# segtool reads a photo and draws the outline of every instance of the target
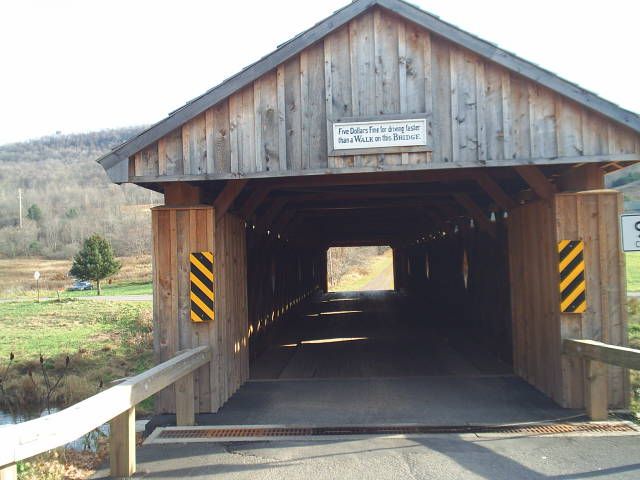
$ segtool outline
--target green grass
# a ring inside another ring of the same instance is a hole
[[[140,295],[148,295],[152,294],[152,282],[128,282],[126,283],[111,284],[113,285],[105,284],[101,285],[101,295],[106,296]],[[97,291],[94,284],[94,290],[78,291],[74,292],[70,291],[64,291],[61,295],[62,298],[71,298],[85,296],[97,296]]]
[[[632,252],[626,253],[627,287],[627,291],[634,291],[632,292],[640,291],[640,252]]]
[[[100,381],[106,382],[141,372],[152,365],[151,316],[151,302],[110,302],[72,299],[63,299],[62,301],[52,300],[39,302],[21,301],[0,303],[0,376],[3,375],[11,353],[15,354],[15,359],[3,383],[12,396],[20,400],[19,404],[29,407],[29,391],[22,391],[31,384],[27,374],[30,369],[42,385],[42,374],[39,359],[40,353],[46,358],[45,365],[54,376],[63,370],[65,356],[69,356],[71,360],[63,387],[55,402],[62,405],[76,402],[96,392]]]

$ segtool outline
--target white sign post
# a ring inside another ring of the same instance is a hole
[[[621,223],[621,234],[623,251],[626,252],[640,251],[640,214],[626,214],[621,216],[620,225]]]
[[[371,121],[339,122],[333,124],[333,151],[387,148],[418,147],[427,147],[427,123],[426,118],[414,118],[410,119],[377,120]]]
[[[39,303],[40,298],[39,291],[39,283],[40,273],[39,271],[35,271],[34,274],[34,279],[36,280],[37,296],[37,300]]]

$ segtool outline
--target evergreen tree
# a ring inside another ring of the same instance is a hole
[[[27,213],[27,217],[32,220],[37,222],[41,220],[42,218],[42,212],[40,208],[37,204],[33,204],[28,208]]]
[[[107,240],[96,234],[95,234],[84,241],[82,249],[74,257],[72,266],[70,271],[70,275],[81,280],[91,280],[96,282],[97,290],[97,295],[101,295],[100,281],[118,272],[121,267],[121,263],[114,258],[112,247]]]

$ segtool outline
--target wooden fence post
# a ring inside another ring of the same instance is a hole
[[[0,480],[17,480],[17,468],[16,464],[13,464],[0,469]]]
[[[181,426],[190,426],[195,425],[194,376],[192,373],[186,375],[175,383],[176,401],[176,425]]]
[[[587,412],[590,419],[596,421],[606,420],[608,417],[608,395],[607,368],[605,364],[597,360],[585,359],[586,385],[586,402]]]
[[[136,452],[135,407],[133,407],[111,420],[110,425],[110,464],[111,476],[114,478],[129,478],[136,472]]]

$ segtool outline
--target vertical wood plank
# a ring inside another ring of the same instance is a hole
[[[230,149],[231,167],[232,173],[250,173],[255,172],[256,168],[255,149],[255,128],[254,113],[253,84],[232,95],[229,99],[230,121]]]
[[[277,67],[277,106],[278,128],[278,152],[279,164],[278,169],[282,171],[287,170],[287,136],[285,116],[286,108],[285,83],[285,68],[283,63]]]
[[[368,12],[350,22],[349,27],[351,62],[351,84],[353,116],[374,116],[376,109],[376,97],[375,54],[374,43],[375,39],[373,13]],[[376,159],[368,159],[367,156],[360,155],[354,157],[354,163],[358,166],[362,166],[372,162],[377,163]]]
[[[502,121],[503,151],[503,159],[511,159],[515,157],[514,147],[512,141],[512,131],[513,125],[512,120],[511,89],[511,78],[508,71],[504,70],[501,76],[502,109]]]
[[[195,425],[195,404],[194,399],[195,395],[194,390],[194,375],[191,373],[178,380],[175,385],[176,395],[176,426],[191,426]]]
[[[485,65],[483,61],[478,58],[475,64],[476,69],[475,73],[476,85],[476,111],[477,117],[476,121],[477,129],[476,135],[477,141],[477,159],[482,163],[488,160],[486,140],[487,134],[486,128],[487,106],[485,94],[486,94],[486,88]]]
[[[349,27],[347,26],[334,32],[324,39],[325,69],[326,110],[327,122],[327,129],[330,129],[333,122],[345,117],[353,116],[352,104],[351,67],[350,44]],[[329,168],[339,168],[353,166],[353,157],[347,156],[340,156],[329,159]]]
[[[605,155],[609,153],[608,147],[609,145],[607,123],[600,115],[583,108],[581,109],[582,125],[582,131],[584,151],[584,155]]]
[[[432,36],[431,41],[432,50],[433,108],[433,134],[434,138],[433,153],[433,160],[439,162],[450,162],[453,160],[452,153],[452,132],[453,126],[452,122],[451,87],[452,84],[449,49],[448,44]]]
[[[110,453],[110,468],[111,476],[117,478],[130,478],[136,471],[135,417],[135,408],[132,408],[111,420],[110,425],[110,439],[109,443]]]
[[[301,76],[300,57],[296,57],[284,64],[285,112],[285,117],[287,161],[287,168],[291,170],[302,170],[302,130],[301,107]]]
[[[608,392],[606,365],[598,361],[592,360],[585,360],[587,376],[586,377],[586,385],[587,413],[590,419],[594,421],[600,421],[607,420],[608,416],[608,407],[607,390]]]
[[[429,33],[419,27],[403,22],[400,32],[404,32],[404,65],[401,65],[401,72],[404,71],[405,92],[406,98],[404,109],[405,113],[424,113],[427,118],[427,145],[433,146],[433,121],[431,67],[431,41]],[[423,153],[412,153],[402,156],[407,158],[407,163],[412,164],[425,163],[430,160],[430,156]]]
[[[402,66],[399,55],[399,36],[398,27],[400,23],[393,17],[385,13],[380,8],[373,11],[374,24],[373,33],[374,31],[375,85],[375,101],[376,115],[393,114],[401,113],[403,100],[406,108],[406,93],[401,91],[399,70]],[[378,155],[378,164],[398,165],[402,163],[402,156],[397,154]],[[406,90],[406,75],[403,84],[403,90]],[[405,50],[404,38],[402,50]],[[408,164],[408,154],[405,160]]]
[[[529,91],[530,105],[530,130],[531,154],[533,158],[556,158],[558,154],[556,127],[555,99],[552,93],[541,87],[530,83]]]
[[[254,107],[255,135],[256,171],[278,171],[280,166],[279,154],[280,150],[278,145],[279,135],[278,101],[277,94],[277,72],[273,71],[266,74],[254,82]]]
[[[159,168],[158,175],[180,175],[184,173],[183,166],[183,157],[182,134],[181,129],[176,129],[160,139],[158,142]]]
[[[484,106],[485,116],[485,155],[488,160],[504,160],[504,133],[502,91],[502,70],[489,63],[484,65],[485,81]]]
[[[200,114],[182,126],[184,175],[198,175],[205,174],[207,170],[206,124],[205,114]]]
[[[327,145],[325,83],[324,76],[325,67],[324,60],[324,46],[322,42],[303,51],[300,56],[301,77],[302,136],[303,168],[327,168]]]
[[[510,101],[512,126],[512,149],[513,158],[530,158],[531,152],[530,124],[529,118],[530,114],[528,84],[521,78],[514,76],[510,80],[511,92],[511,97]]]
[[[230,142],[229,104],[226,99],[205,112],[206,122],[207,165],[207,173],[231,173]]]
[[[580,114],[580,110],[574,103],[557,96],[555,102],[557,122],[557,143],[558,155],[563,156],[579,156],[584,154],[584,149],[582,129],[582,118]]]

